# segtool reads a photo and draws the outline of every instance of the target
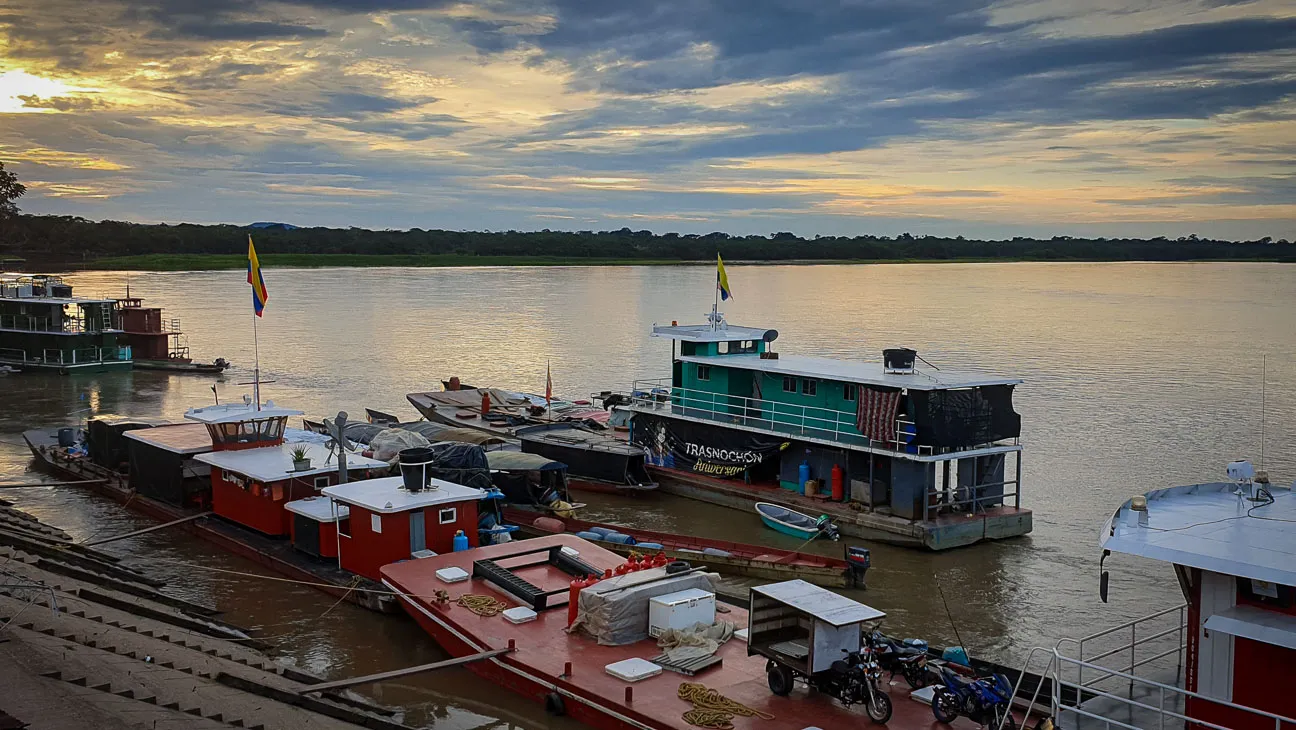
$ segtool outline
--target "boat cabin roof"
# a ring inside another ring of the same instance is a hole
[[[1127,500],[1105,524],[1100,539],[1102,547],[1113,551],[1194,567],[1219,573],[1286,585],[1296,585],[1296,497],[1290,488],[1270,486],[1273,503],[1253,502],[1235,493],[1238,487],[1237,483],[1210,483],[1157,490],[1147,494],[1148,525],[1139,526]]]
[[[137,429],[125,432],[126,437],[166,451],[182,455],[195,454],[211,451],[213,447],[211,436],[204,425],[199,423],[161,425],[153,428]]]
[[[304,415],[303,411],[276,407],[273,401],[267,401],[260,409],[256,408],[253,404],[237,403],[229,403],[189,409],[184,415],[186,419],[208,424],[231,423],[280,417],[287,417]]]
[[[760,594],[805,613],[817,619],[838,627],[884,618],[886,614],[881,611],[800,579],[788,581],[751,588],[752,593]]]
[[[874,363],[792,355],[782,355],[776,359],[766,359],[757,354],[737,354],[706,356],[678,356],[679,361],[713,366],[743,369],[777,374],[906,389],[930,391],[998,385],[1014,385],[1024,382],[1020,379],[971,372],[945,370],[907,374],[886,373],[881,362]]]
[[[298,477],[310,477],[337,471],[337,463],[326,446],[318,443],[284,443],[276,446],[220,451],[198,454],[194,458],[210,465],[262,482],[280,481]],[[387,468],[388,463],[356,454],[347,454],[347,470]],[[293,471],[292,451],[298,447],[305,448],[312,465],[312,469]]]
[[[284,508],[289,511],[315,521],[325,523],[336,522],[349,517],[349,507],[344,504],[337,504],[326,498],[311,496],[306,498],[285,503]]]
[[[778,332],[772,329],[737,326],[722,322],[717,329],[710,324],[686,325],[654,326],[650,336],[690,342],[715,342],[752,340],[756,341],[773,342],[778,336]]]
[[[432,487],[418,492],[406,491],[402,477],[386,477],[330,486],[322,490],[323,494],[337,501],[364,508],[372,512],[385,514],[402,512],[437,505],[479,500],[486,495],[485,491],[433,478],[431,482]]]

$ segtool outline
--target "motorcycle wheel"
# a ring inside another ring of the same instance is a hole
[[[934,716],[937,721],[944,724],[951,724],[959,716],[959,701],[957,696],[943,688],[937,688],[933,694],[931,707]]]
[[[902,673],[906,681],[912,689],[920,689],[925,687],[929,684],[928,677],[928,671],[924,668],[910,668]]]
[[[892,716],[893,709],[891,700],[886,693],[877,690],[873,692],[872,699],[867,702],[866,711],[871,720],[879,724],[886,724]]]
[[[1015,720],[1009,709],[1006,705],[995,705],[991,711],[991,722],[987,727],[991,730],[1016,730]]]
[[[778,696],[787,696],[792,691],[794,680],[792,672],[789,668],[776,664],[768,669],[767,674],[768,685],[772,693]]]

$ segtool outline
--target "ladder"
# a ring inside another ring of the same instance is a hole
[[[108,305],[101,305],[100,309],[102,324],[101,331],[112,329],[112,307]]]

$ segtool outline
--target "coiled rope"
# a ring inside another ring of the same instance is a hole
[[[476,614],[485,617],[494,617],[510,607],[508,604],[491,596],[475,594],[463,594],[456,601],[457,605],[467,609]]]
[[[773,715],[754,709],[725,697],[717,691],[698,683],[685,683],[680,684],[676,694],[679,698],[692,704],[695,708],[683,714],[683,719],[690,724],[710,730],[732,730],[733,726],[732,721],[735,716],[756,717],[767,720],[775,719]]]

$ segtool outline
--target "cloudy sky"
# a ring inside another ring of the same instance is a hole
[[[0,8],[0,158],[29,185],[25,211],[142,221],[249,222],[256,220],[372,228],[561,229],[647,228],[657,231],[830,234],[859,233],[1185,235],[1296,237],[1296,4],[1289,0],[494,0],[467,3],[439,0],[7,0]]]

